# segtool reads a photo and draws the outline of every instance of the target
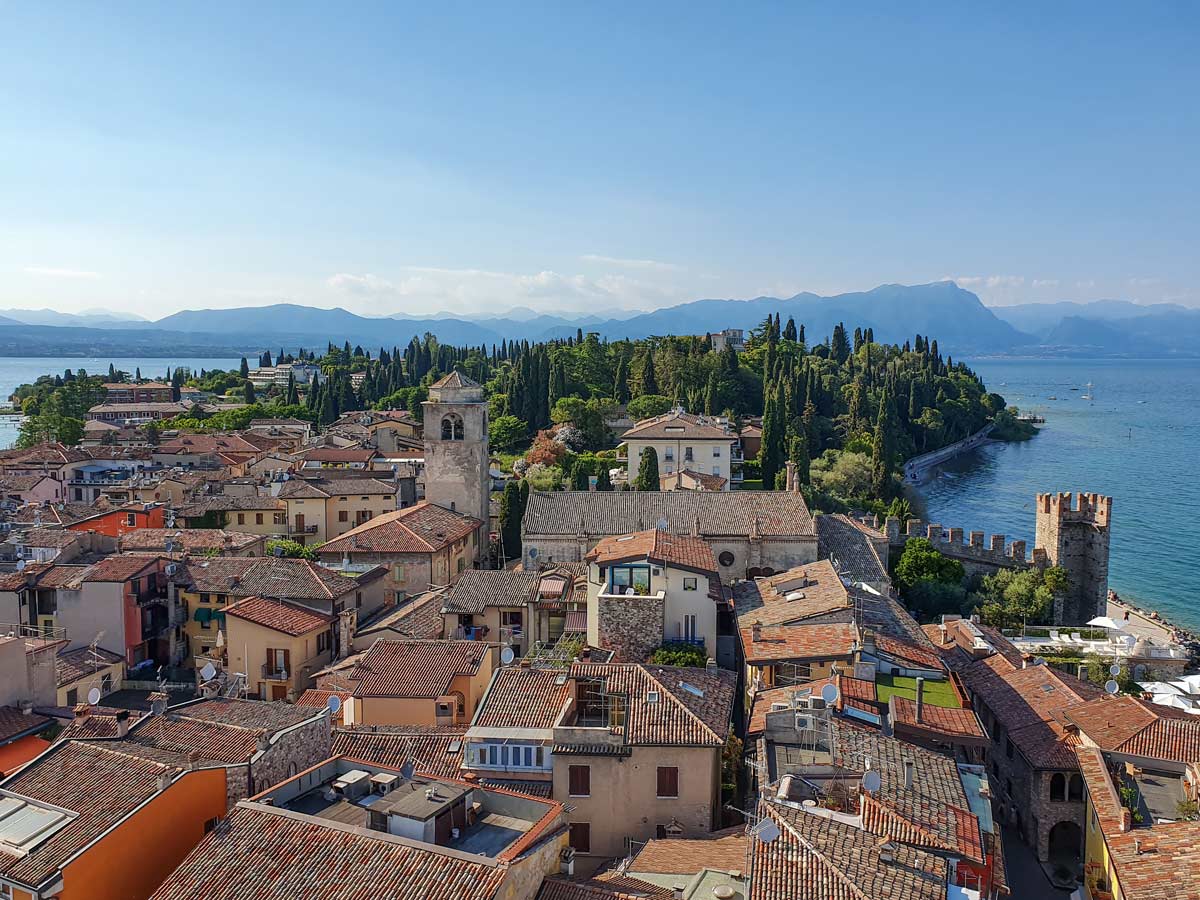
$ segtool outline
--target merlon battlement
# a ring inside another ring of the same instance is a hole
[[[1112,497],[1093,492],[1080,492],[1076,494],[1069,492],[1047,493],[1037,495],[1037,506],[1039,514],[1053,516],[1062,521],[1087,522],[1100,527],[1106,527],[1110,524]]]

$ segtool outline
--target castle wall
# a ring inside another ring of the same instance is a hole
[[[1062,567],[1068,574],[1071,586],[1069,592],[1055,601],[1055,622],[1082,623],[1105,613],[1107,606],[1110,526],[1112,498],[1094,493],[1067,494],[1039,494],[1037,498],[1036,533],[1037,546],[1045,550],[1050,564]]]

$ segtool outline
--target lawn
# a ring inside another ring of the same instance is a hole
[[[879,701],[885,704],[893,694],[905,698],[916,701],[916,678],[878,674],[876,680],[876,688]],[[924,684],[923,693],[924,702],[932,706],[948,708],[960,708],[961,704],[949,681],[935,681],[927,679]]]
[[[744,479],[742,483],[740,484],[739,489],[744,490],[763,490],[762,479]]]

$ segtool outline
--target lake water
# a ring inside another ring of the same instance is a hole
[[[19,385],[33,382],[43,374],[61,374],[68,368],[75,372],[81,368],[92,374],[107,374],[110,363],[118,369],[133,374],[140,368],[143,377],[161,379],[165,376],[168,368],[213,369],[230,369],[240,366],[240,359],[182,358],[177,360],[160,358],[106,358],[0,357],[0,403],[7,405],[7,399]],[[19,423],[18,416],[0,416],[0,448],[10,448],[17,438]],[[257,360],[251,359],[251,366],[256,368]]]
[[[1114,497],[1109,586],[1138,605],[1158,610],[1170,620],[1200,631],[1200,607],[1192,563],[1199,528],[1194,520],[1200,513],[1200,366],[1194,361],[985,360],[968,361],[988,386],[1024,411],[1043,414],[1047,421],[1036,438],[1024,443],[986,445],[939,468],[917,489],[927,520],[966,530],[978,529],[1026,540],[1033,546],[1035,493],[1094,490]],[[1092,402],[1083,399],[1088,381],[1094,383]]]

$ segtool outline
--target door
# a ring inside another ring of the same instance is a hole
[[[303,513],[297,513],[295,517],[295,529],[296,533],[301,534],[305,531],[305,517]]]
[[[271,687],[271,700],[276,701],[283,701],[287,699],[288,690],[288,686],[284,684],[273,684]]]

